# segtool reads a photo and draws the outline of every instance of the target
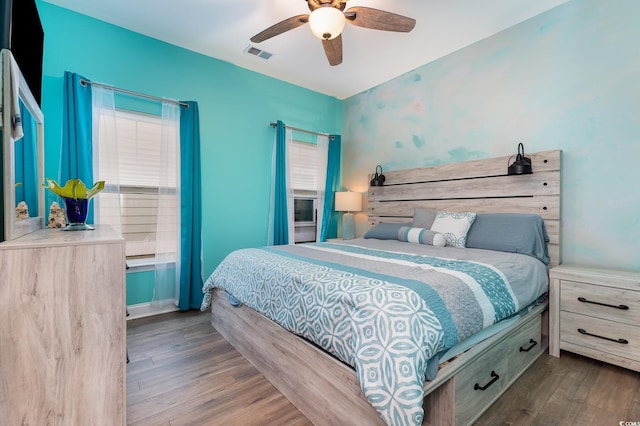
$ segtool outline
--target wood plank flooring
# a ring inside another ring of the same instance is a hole
[[[295,426],[312,425],[309,421],[292,405],[249,363],[210,326],[210,313],[191,311],[172,313],[128,321],[127,340],[130,362],[127,367],[127,416],[129,425],[148,426],[260,425]],[[474,424],[480,426],[513,425],[577,425],[611,426],[626,422],[640,422],[640,374],[563,351],[560,359],[544,355]]]

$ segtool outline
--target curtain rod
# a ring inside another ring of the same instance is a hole
[[[124,89],[100,83],[84,80],[86,79],[80,79],[80,83],[84,86],[88,84],[100,87],[113,89],[115,91],[139,97],[145,98],[162,102],[165,101],[183,106],[187,108],[190,106],[183,102],[176,101],[171,99],[161,98],[156,96],[145,94]]]
[[[303,129],[285,125],[286,128],[304,133],[316,135],[330,136],[332,136],[327,133],[315,132]],[[275,128],[277,125],[277,123],[271,121],[270,126]]]

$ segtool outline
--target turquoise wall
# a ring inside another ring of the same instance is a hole
[[[179,100],[198,101],[200,113],[202,176],[204,277],[208,276],[227,253],[235,249],[266,244],[270,178],[271,150],[274,131],[268,124],[279,119],[289,125],[314,131],[341,134],[342,106],[339,100],[147,37],[40,1],[38,5],[45,33],[43,73],[43,110],[45,117],[45,176],[57,178],[62,125],[62,92],[64,71],[76,72],[91,80],[151,95]],[[148,282],[151,275],[147,273],[140,277],[128,278],[128,303],[142,303],[148,296]]]
[[[514,154],[520,141],[529,152],[559,149],[563,151],[561,230],[563,262],[640,271],[640,169],[637,164],[640,156],[640,6],[638,0],[573,0],[543,14],[344,101],[343,141],[343,184],[351,190],[367,190],[367,175],[374,172],[377,163],[385,170],[417,167]],[[362,213],[357,224],[360,234],[365,226]]]
[[[126,297],[127,305],[134,305],[146,303],[152,300],[154,287],[154,271],[142,271],[144,272],[128,273],[127,276],[127,280]]]

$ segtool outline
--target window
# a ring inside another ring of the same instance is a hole
[[[154,257],[156,252],[156,238],[159,203],[162,209],[163,237],[163,247],[169,247],[169,251],[176,252],[178,223],[177,162],[176,149],[170,150],[170,161],[163,160],[162,149],[162,119],[158,116],[119,109],[115,110],[115,122],[117,161],[112,161],[113,155],[106,152],[113,148],[100,143],[98,155],[98,164],[101,178],[107,182],[104,193],[113,195],[102,197],[95,211],[97,222],[111,224],[116,228],[121,225],[122,234],[125,239],[127,258]],[[177,148],[179,131],[179,123],[164,127]],[[101,133],[108,132],[108,120],[101,117],[99,129]],[[165,241],[165,231],[170,240]]]
[[[291,164],[290,171],[290,177],[291,187],[295,195],[316,195],[318,186],[318,150],[316,144],[298,141],[294,140],[291,145],[290,160]]]
[[[311,242],[316,241],[316,214],[317,216],[316,203],[318,184],[318,147],[316,144],[294,140],[290,146],[290,176],[289,176],[291,188],[294,199],[294,213],[295,227],[294,242]]]

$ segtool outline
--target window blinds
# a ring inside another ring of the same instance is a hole
[[[290,180],[292,189],[296,193],[302,193],[310,191],[314,193],[318,190],[317,174],[318,154],[317,145],[310,143],[298,141],[292,141],[290,153],[290,169],[291,173]]]
[[[108,155],[99,155],[98,161],[101,173],[107,184],[104,192],[119,193],[119,204],[106,197],[100,201],[98,215],[100,223],[115,224],[120,223],[123,237],[126,241],[126,257],[146,257],[155,255],[158,206],[158,191],[161,173],[167,174],[161,180],[171,188],[168,201],[175,220],[168,218],[165,223],[173,227],[170,231],[177,231],[177,201],[175,192],[177,176],[177,161],[170,161],[168,167],[161,164],[161,117],[120,110],[116,110],[115,122],[118,164],[102,160]],[[176,126],[167,128],[173,133],[172,137],[178,138]],[[119,186],[109,185],[109,182],[118,182]],[[106,149],[101,146],[99,153]],[[101,119],[101,132],[104,124]],[[178,232],[171,232],[172,236]]]

